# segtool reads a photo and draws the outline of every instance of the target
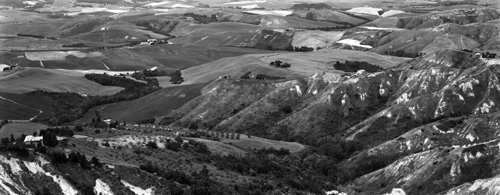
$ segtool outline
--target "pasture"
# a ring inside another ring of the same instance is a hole
[[[281,148],[288,149],[291,153],[295,153],[301,151],[306,148],[305,146],[299,143],[295,142],[290,142],[271,140],[263,138],[253,136],[249,137],[246,135],[241,134],[240,139],[226,139],[224,138],[220,140],[220,142],[233,145],[239,147],[239,148],[250,149],[266,149],[270,148],[279,149]]]
[[[109,86],[104,86],[84,78],[85,73],[83,72],[62,70],[54,70],[38,68],[25,68],[21,70],[11,70],[7,72],[0,73],[0,82],[3,82],[0,86],[0,91],[5,92],[20,94],[38,90],[42,90],[52,92],[71,92],[89,95],[111,95],[117,93],[124,88],[119,87]]]
[[[10,137],[12,133],[16,139],[17,138],[21,137],[21,135],[32,135],[34,131],[38,132],[41,130],[45,129],[48,127],[46,125],[38,123],[33,123],[29,122],[31,123],[8,123],[3,126],[0,130],[0,138]]]

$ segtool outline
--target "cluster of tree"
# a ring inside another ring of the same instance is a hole
[[[335,69],[344,71],[345,72],[356,72],[359,70],[364,70],[368,72],[379,72],[384,70],[384,69],[378,66],[370,64],[370,63],[362,61],[347,61],[346,59],[345,63],[340,63],[342,62],[336,61],[336,63],[332,65]]]
[[[141,88],[146,86],[148,84],[146,84],[129,79],[125,77],[115,76],[110,76],[105,73],[103,74],[86,74],[85,77],[87,79],[95,82],[105,86],[118,86],[127,89]]]
[[[327,27],[315,27],[303,28],[309,30],[313,30],[330,31],[336,31],[346,29],[352,28],[351,24],[343,24],[343,25]]]
[[[6,119],[0,121],[0,128],[4,126],[4,125],[9,123],[9,120],[4,120]]]
[[[74,134],[73,130],[69,127],[68,126],[65,126],[61,127],[50,127],[44,130],[40,130],[39,135],[39,136],[43,136],[47,133],[50,133],[55,135],[68,137],[72,137]],[[35,131],[33,135],[36,136],[36,132]]]
[[[239,78],[243,79],[250,79],[251,78],[250,74],[251,76],[251,71],[249,71],[247,72]]]
[[[314,51],[314,48],[305,46],[300,46],[302,47],[294,47],[294,50],[293,51],[303,52],[307,52]]]
[[[178,70],[176,71],[169,76],[171,77],[170,82],[173,84],[181,84],[184,80],[182,76],[182,74],[180,70]]]
[[[71,152],[68,156],[68,162],[70,163],[74,163],[78,164],[84,169],[89,169],[91,168],[91,164],[87,159],[85,155],[79,152]]]
[[[158,149],[158,146],[156,142],[154,141],[148,141],[150,142],[146,143],[146,147],[153,149]]]
[[[426,54],[424,53],[415,53],[409,52],[409,53],[404,50],[397,50],[395,51],[385,51],[381,54],[385,55],[389,55],[399,57],[404,57],[415,58]]]
[[[484,58],[496,58],[497,56],[497,54],[495,53],[494,53],[485,52],[481,53],[481,56]]]
[[[59,142],[56,135],[50,132],[46,132],[48,133],[43,133],[42,138],[43,136],[42,142],[44,146],[53,147],[57,146]]]
[[[262,80],[275,80],[286,79],[286,77],[273,76],[264,74],[257,74],[256,76],[255,74],[255,79]],[[290,67],[290,64],[286,63],[277,65],[276,64],[275,62],[271,62],[272,65],[270,66],[274,66],[284,68]],[[243,79],[249,79],[253,78],[249,75],[251,75],[251,71],[248,72],[244,74],[244,75],[239,78]],[[234,110],[237,111],[239,110]]]
[[[307,10],[312,9],[331,9],[333,8],[329,5],[322,3],[300,3],[298,4],[294,4],[290,9],[298,10],[302,10],[307,9]]]
[[[145,69],[143,70],[134,72],[131,76],[139,80],[147,80],[147,77],[167,76],[168,75],[166,71],[162,70],[155,69],[153,70]]]
[[[104,128],[108,127],[108,124],[101,120],[101,116],[98,110],[95,110],[95,114],[93,118],[91,119],[91,123],[87,126],[91,126],[95,128]]]
[[[287,68],[291,67],[291,64],[287,62],[283,62],[280,60],[276,60],[271,62],[270,61],[270,65],[275,67],[282,68]]]
[[[259,80],[275,80],[286,79],[286,77],[273,76],[264,74],[257,74],[255,78]]]
[[[175,141],[173,141],[169,139],[166,140],[165,147],[170,150],[177,152],[180,150],[183,143],[183,139],[179,136],[178,136],[173,140]]]
[[[72,44],[62,45],[62,47],[86,47],[88,46],[83,43],[74,43],[76,44]]]
[[[47,153],[52,163],[56,164],[71,163],[78,164],[84,169],[91,169],[92,165],[96,167],[100,167],[103,165],[102,164],[98,158],[94,157],[92,157],[90,161],[88,160],[87,159],[85,155],[79,152],[75,152],[75,151],[71,152],[67,157],[63,150],[54,149],[47,152]]]
[[[190,186],[190,194],[200,194],[213,195],[226,194],[231,189],[228,189],[224,186],[213,180],[209,178],[210,172],[205,165],[201,170],[191,173],[191,175],[186,174],[180,171],[156,165],[149,161],[146,164],[139,166],[140,169],[166,179],[182,184]],[[183,189],[176,189],[180,194],[184,194]]]
[[[267,148],[259,149],[261,150],[256,150],[254,153],[261,155],[267,155],[272,154],[281,156],[290,155],[290,151],[289,150],[284,148],[277,149],[270,147],[272,148],[265,149]]]
[[[216,14],[211,14],[211,16],[209,17],[205,15],[201,15],[193,13],[186,13],[183,15],[187,17],[191,17],[195,20],[203,24],[207,24],[210,23],[219,22]]]
[[[3,68],[4,73],[6,71],[11,70],[15,67],[14,66],[11,66]]]
[[[190,148],[194,149],[192,150],[198,153],[209,154],[210,154],[210,151],[209,151],[207,146],[204,143],[198,142],[192,139],[189,139],[187,144],[183,144],[183,147],[186,147],[186,149]]]

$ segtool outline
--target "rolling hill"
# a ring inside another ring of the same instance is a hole
[[[25,68],[18,70],[13,70],[6,72],[2,72],[0,76],[0,82],[2,82],[0,89],[1,92],[15,93],[20,94],[38,90],[54,92],[71,92],[88,95],[112,95],[123,89],[122,87],[103,86],[94,82],[84,78],[85,73],[74,71],[73,72],[48,69],[36,68]]]
[[[325,74],[317,74],[311,77],[283,81],[265,82],[230,79],[214,81],[202,89],[202,95],[192,100],[168,115],[157,119],[157,124],[170,124],[174,126],[189,126],[195,123],[198,127],[224,131],[244,132],[271,138],[314,144],[323,135],[339,136],[343,139],[363,143],[363,152],[348,159],[341,163],[342,169],[349,170],[363,194],[377,194],[389,191],[395,187],[400,187],[409,192],[424,191],[428,193],[440,193],[465,182],[496,176],[491,172],[498,169],[498,164],[487,159],[498,157],[497,148],[496,130],[497,123],[487,123],[485,117],[498,117],[500,90],[498,64],[487,65],[486,61],[462,52],[450,50],[440,50],[401,64],[388,70],[376,73],[333,81]],[[470,124],[485,125],[487,130],[480,132],[471,128]],[[489,165],[474,172],[469,172],[485,162]],[[447,181],[437,187],[433,187],[437,181]],[[379,162],[377,153],[385,155]],[[464,158],[481,152],[480,156]],[[461,172],[451,168],[459,166]],[[372,170],[365,166],[376,166]],[[409,179],[401,180],[401,176]]]
[[[201,94],[201,89],[206,84],[198,84],[179,86],[169,87],[158,91],[135,100],[103,105],[92,109],[81,119],[78,120],[74,123],[89,123],[95,114],[94,110],[98,110],[103,118],[109,118],[120,121],[126,121],[130,123],[135,123],[139,121],[149,119],[167,114],[171,111],[177,109],[187,102]]]

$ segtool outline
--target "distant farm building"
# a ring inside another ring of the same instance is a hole
[[[36,144],[41,143],[43,146],[43,136],[37,136],[27,135],[24,140],[23,142],[26,144],[31,145],[38,145]],[[64,137],[56,136],[57,140],[60,141],[67,140],[68,138],[69,137]]]
[[[37,144],[42,142],[43,138],[42,136],[37,136],[27,135],[24,140],[24,143],[30,145],[37,145]]]

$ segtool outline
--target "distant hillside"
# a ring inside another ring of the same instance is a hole
[[[201,90],[206,84],[200,84],[177,86],[166,88],[135,100],[122,102],[100,106],[90,110],[83,118],[74,123],[89,123],[95,114],[94,110],[98,110],[103,118],[109,118],[120,121],[126,121],[130,123],[135,123],[143,120],[150,119],[167,114],[183,105],[201,94]]]
[[[123,89],[119,87],[103,86],[84,78],[85,73],[75,71],[71,72],[67,71],[54,70],[38,68],[26,68],[22,70],[11,70],[13,73],[6,75],[1,75],[9,72],[0,73],[0,81],[2,84],[0,87],[0,91],[19,94],[37,90],[41,90],[55,92],[71,92],[89,95],[111,95]]]
[[[498,64],[488,65],[486,61],[462,52],[447,50],[440,50],[401,64],[394,68],[381,72],[351,77],[342,77],[332,80],[326,73],[319,73],[309,77],[284,81],[264,82],[230,79],[214,81],[202,89],[202,95],[192,100],[180,108],[163,117],[157,119],[157,124],[168,124],[187,127],[194,124],[202,128],[224,131],[245,132],[270,138],[293,141],[314,145],[324,136],[340,137],[344,140],[363,143],[363,152],[339,164],[352,175],[345,177],[354,180],[362,194],[376,194],[389,191],[395,186],[401,186],[406,192],[416,192],[422,190],[433,194],[445,191],[464,182],[495,176],[494,171],[500,167],[495,161],[488,160],[498,156],[496,135],[498,123],[486,123],[485,117],[492,117],[494,121],[498,120],[500,89]],[[483,131],[465,124],[485,125]],[[406,185],[402,185],[401,177],[408,177]],[[384,154],[384,159],[377,159],[377,153]],[[460,166],[462,171],[454,171],[456,166]],[[447,183],[435,184],[439,180]],[[412,164],[420,165],[415,168]]]

